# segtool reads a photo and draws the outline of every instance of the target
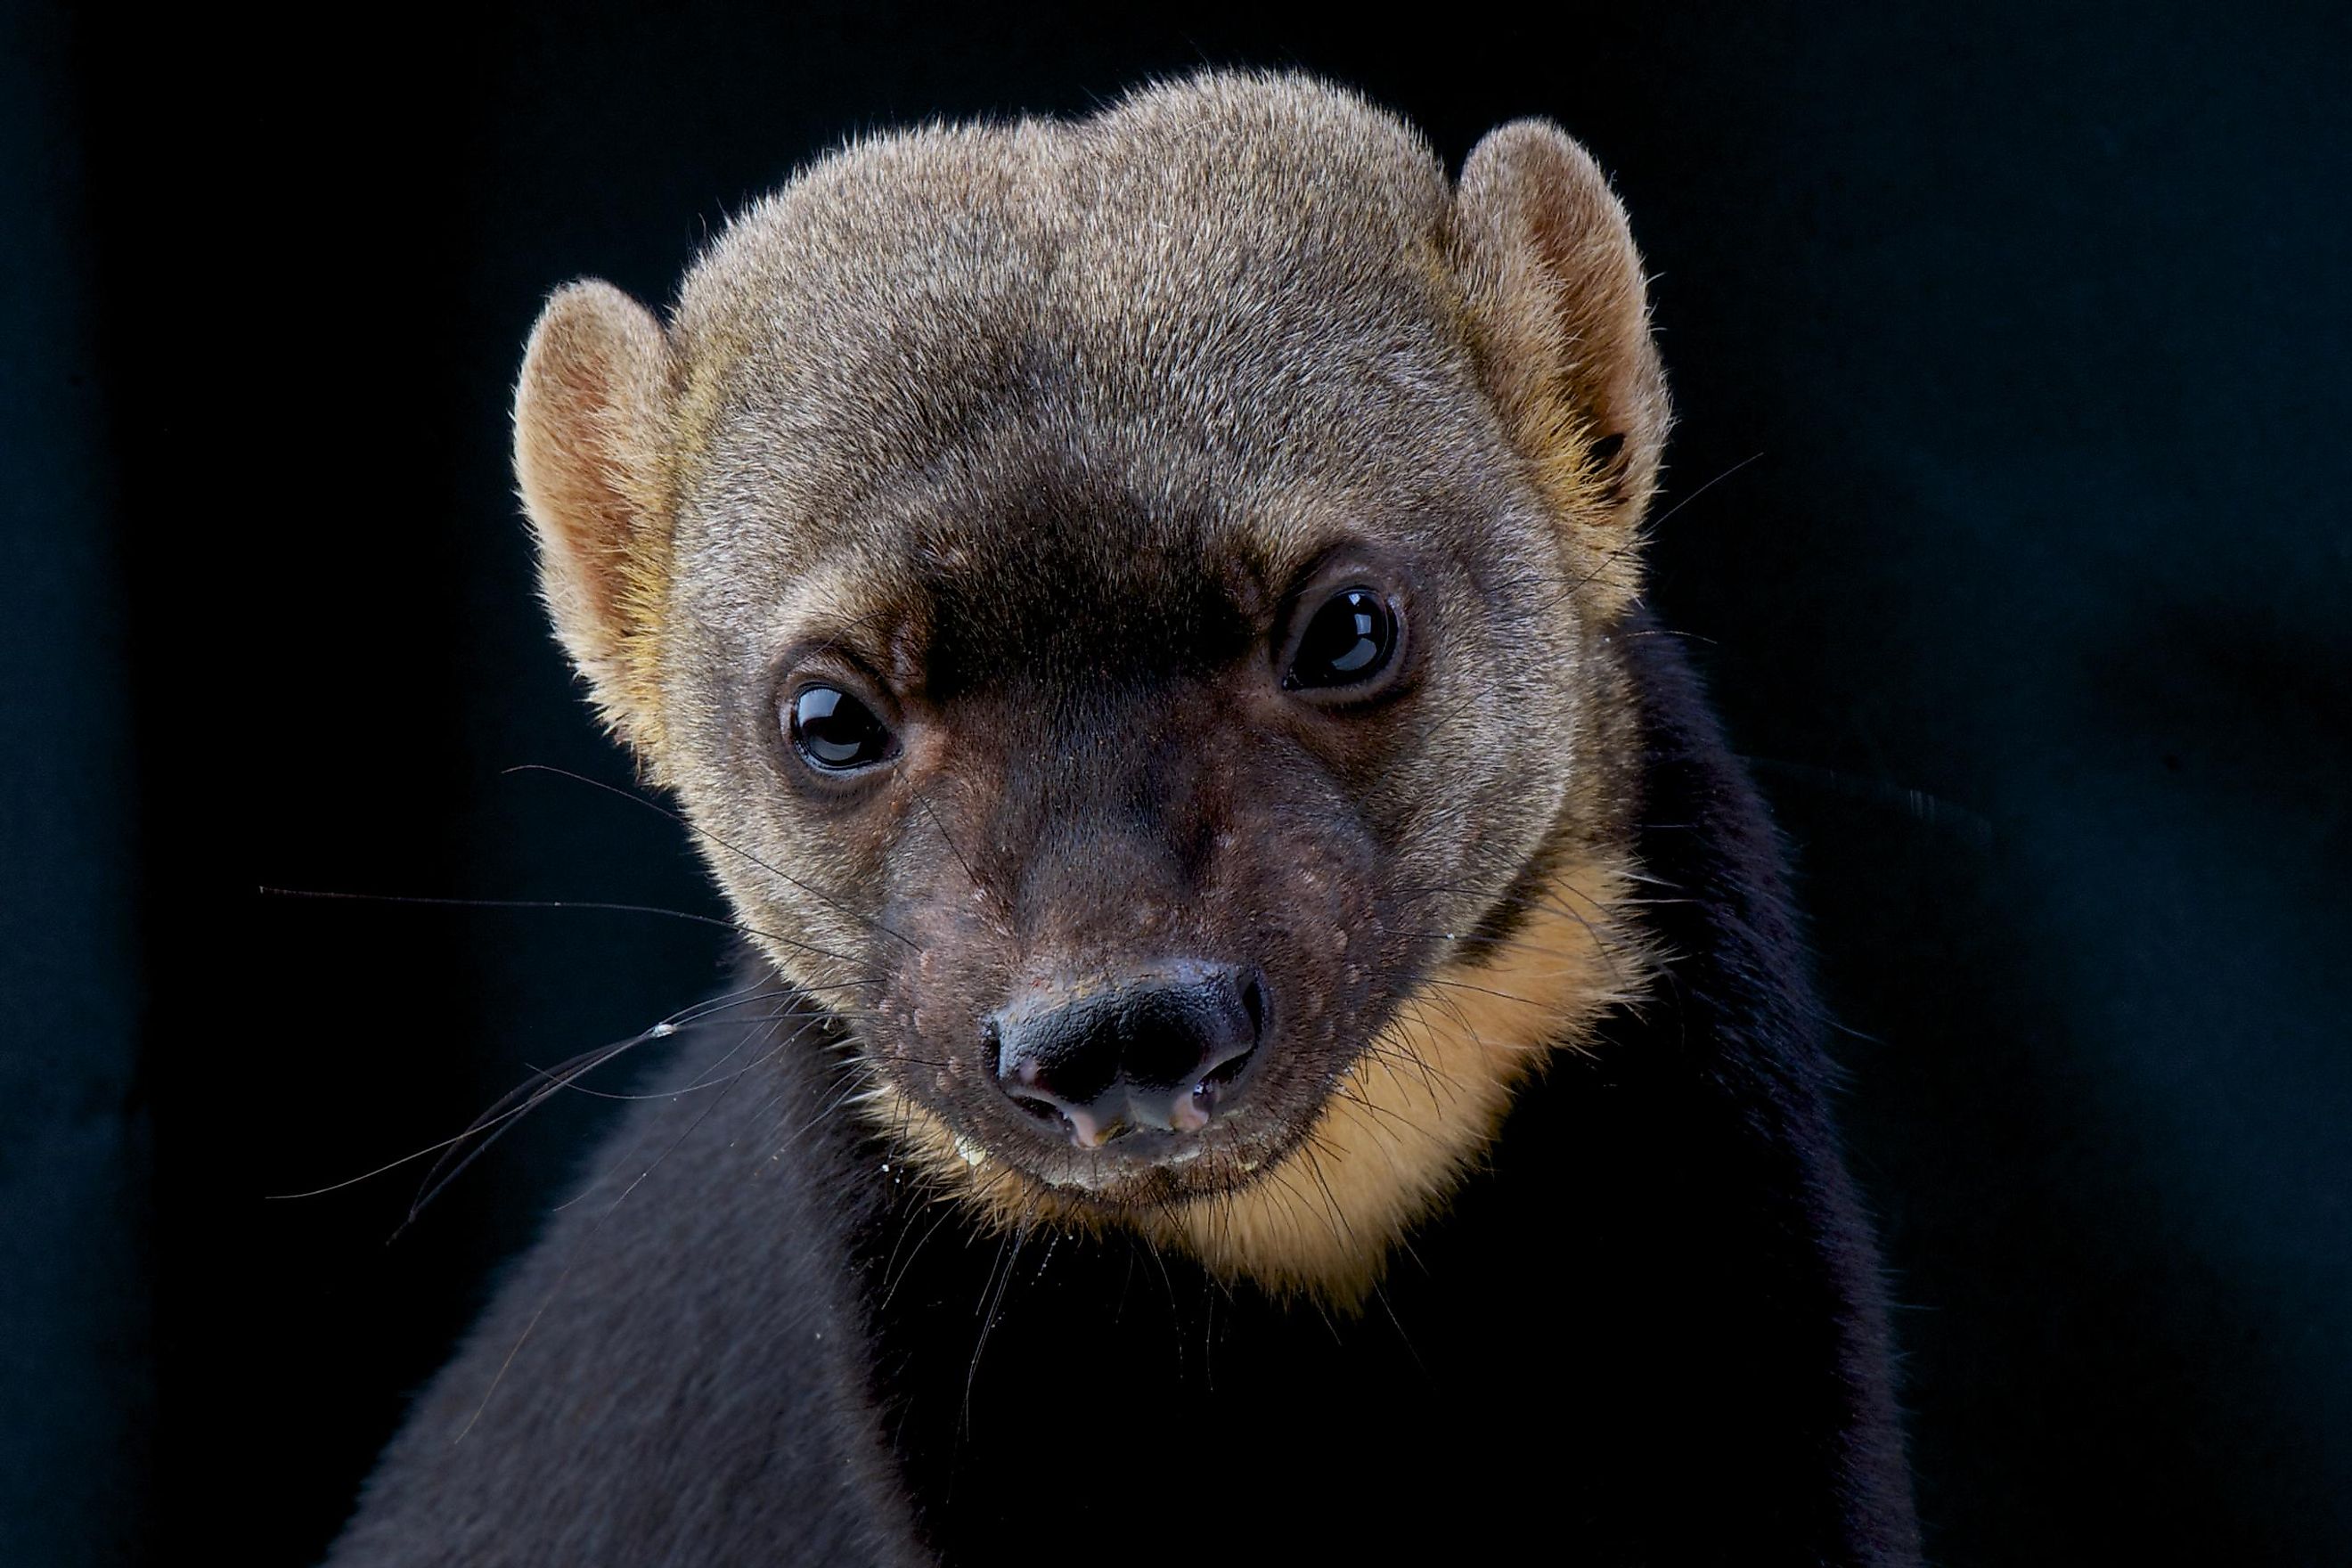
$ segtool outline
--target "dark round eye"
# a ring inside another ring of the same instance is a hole
[[[1392,659],[1398,641],[1397,619],[1384,598],[1368,587],[1352,587],[1334,595],[1315,614],[1303,631],[1285,684],[1291,689],[1333,689],[1362,684],[1378,676]]]
[[[794,747],[813,765],[826,772],[846,772],[866,767],[884,760],[890,747],[890,732],[870,708],[845,691],[828,685],[812,685],[802,688],[789,702],[788,729]]]

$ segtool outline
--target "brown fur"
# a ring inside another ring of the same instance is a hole
[[[607,718],[703,828],[713,871],[780,971],[853,1018],[877,1080],[866,1107],[944,1191],[1000,1224],[1128,1225],[1232,1278],[1351,1304],[1487,1146],[1518,1083],[1643,986],[1645,957],[1627,909],[1629,795],[1611,629],[1640,591],[1636,539],[1669,421],[1637,253],[1598,167],[1552,126],[1527,121],[1494,132],[1453,184],[1409,128],[1351,96],[1298,79],[1212,76],[1139,93],[1090,121],[919,130],[847,148],[737,220],[696,266],[666,327],[603,284],[559,292],[535,331],[516,400],[518,464],[556,624]],[[1187,1169],[1117,1165],[1106,1176],[1024,1145],[992,1111],[966,1041],[1008,985],[1149,956],[1149,943],[1269,954],[1291,1022],[1253,1112]],[[1107,726],[1094,763],[1040,782],[1060,740],[1037,716],[1113,697],[1081,679],[1087,654],[1052,655],[1065,629],[1125,651],[1111,620],[1166,595],[1195,624],[1264,646],[1300,574],[1328,549],[1354,550],[1411,586],[1424,662],[1411,699],[1359,720],[1307,716],[1265,688],[1255,656],[1219,650]],[[877,683],[908,738],[903,761],[871,796],[813,796],[774,741],[773,671],[814,667]],[[1055,837],[1115,776],[1150,781],[1169,841]],[[1013,607],[1055,572],[1104,606]],[[1172,752],[1173,739],[1229,731],[1246,742]],[[1299,777],[1341,781],[1342,795],[1283,795]],[[959,637],[977,651],[951,676],[940,662]]]

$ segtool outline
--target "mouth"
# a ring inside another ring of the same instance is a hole
[[[1035,1133],[1082,1151],[1096,1151],[1117,1143],[1124,1153],[1151,1163],[1181,1164],[1200,1156],[1201,1136],[1223,1107],[1242,1095],[1251,1068],[1263,1053],[1255,1044],[1202,1073],[1181,1075],[1175,1083],[1165,1085],[1124,1080],[1112,1092],[1085,1103],[1072,1103],[1043,1091],[1035,1082],[1007,1087],[1007,1100]]]
[[[959,1152],[968,1163],[1006,1170],[1036,1185],[1108,1210],[1153,1206],[1234,1191],[1294,1141],[1262,1116],[1233,1121],[1202,1133],[1132,1125],[1102,1143],[1088,1147],[1071,1139],[1047,1145],[1025,1137],[1015,1147],[987,1148],[959,1136]]]
[[[929,1110],[919,1118],[937,1131],[924,1142],[951,1157],[967,1175],[1064,1201],[1108,1218],[1235,1193],[1279,1161],[1303,1135],[1304,1126],[1253,1102],[1200,1130],[1189,1131],[1130,1121],[1094,1144],[1082,1143],[1055,1112],[1054,1120],[1012,1109],[1016,1124],[1004,1126],[1006,1116],[992,1115],[980,1126],[944,1107]]]

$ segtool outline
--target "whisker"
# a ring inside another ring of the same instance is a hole
[[[1697,487],[1654,521],[1645,523],[1645,530],[1654,530],[1661,527],[1717,485],[1736,475],[1766,456],[1766,452],[1759,449],[1728,467]]]
[[[677,1100],[733,1080],[718,1077],[702,1077],[692,1082],[674,1088],[647,1092],[629,1093],[595,1089],[576,1081],[563,1086],[572,1092],[598,1100],[621,1102]],[[814,1006],[784,1009],[741,1021],[746,1026],[746,1037],[709,1069],[714,1073],[723,1068],[745,1049],[751,1039],[749,1026],[800,1019],[807,1020],[813,1025],[821,1018],[841,1016],[828,1008]]]
[[[1439,976],[1427,976],[1423,983],[1481,994],[1523,1005],[1537,1006],[1541,1005],[1525,996],[1497,988],[1477,985],[1464,982],[1446,979]]]
[[[539,1088],[537,1083],[527,1083],[497,1101],[488,1112],[461,1131],[358,1174],[319,1187],[301,1191],[262,1194],[265,1201],[284,1201],[320,1196],[351,1187],[461,1142],[499,1121],[528,1111],[530,1104],[507,1105],[519,1093]],[[567,1068],[585,1063],[584,1071],[613,1058],[647,1037],[643,1035],[604,1046],[576,1058]]]
[[[1347,1085],[1344,1079],[1335,1084],[1331,1091],[1335,1097],[1348,1100],[1372,1115],[1395,1123],[1406,1131],[1418,1134],[1424,1131],[1418,1124],[1391,1108],[1382,1106]],[[1388,1135],[1402,1147],[1402,1139],[1395,1131],[1388,1131]]]
[[[541,1087],[526,1084],[519,1087],[492,1109],[499,1113],[493,1120],[502,1122],[459,1159],[453,1148],[431,1171],[401,1226],[393,1234],[395,1240],[421,1215],[422,1212],[496,1142],[519,1123],[520,1118],[568,1088],[576,1088],[578,1079],[603,1063],[592,1062],[576,1073],[556,1068],[561,1076]],[[735,1000],[701,1005],[701,1010],[689,1022],[701,1022],[733,1006],[751,1005],[753,999],[739,995]],[[667,1020],[644,1035],[622,1045],[621,1049],[628,1049],[645,1038],[660,1037],[676,1031]],[[558,1212],[593,1191],[596,1184],[592,1184],[578,1195],[555,1206]],[[508,1101],[530,1089],[530,1097],[509,1110],[502,1110]],[[746,1021],[747,1033],[757,1029],[763,1020]],[[726,1081],[730,1085],[744,1074],[740,1073]],[[760,1064],[755,1062],[742,1071],[748,1073]],[[488,1124],[478,1121],[477,1131]],[[647,1098],[666,1098],[657,1094]]]
[[[698,1004],[672,1014],[635,1035],[581,1054],[551,1069],[530,1068],[542,1079],[569,1074],[574,1079],[639,1045],[654,1039],[664,1038],[729,1006],[745,1005],[761,998],[742,996],[740,993]],[[501,1121],[525,1113],[536,1101],[510,1105],[518,1097],[540,1087],[528,1081],[504,1096],[461,1131],[354,1176],[308,1191],[264,1194],[265,1201],[282,1201],[322,1195],[357,1184],[461,1142]]]
[[[297,899],[440,907],[507,910],[556,910],[630,913],[666,918],[713,927],[742,935],[755,936],[842,963],[855,963],[849,956],[726,919],[657,906],[595,900],[490,899],[447,896],[389,894],[261,886],[257,889],[261,895]]]
[[[948,832],[926,794],[919,790],[915,793],[917,801],[975,889],[986,895],[1002,909],[1008,905],[1003,893],[983,882],[969,860]]]
[[[902,1227],[889,1260],[886,1263],[884,1294],[876,1310],[877,1315],[886,1312],[900,1283],[910,1274],[915,1262],[929,1241],[956,1213],[953,1201],[944,1198],[932,1199],[930,1205],[939,1211],[938,1216],[923,1233],[912,1250],[907,1253],[904,1267],[898,1266],[898,1248],[913,1227],[913,1213]]]
[[[813,1026],[814,1020],[786,1037],[773,1021],[753,1021],[746,1026],[746,1033],[755,1037],[762,1030],[768,1032],[757,1058],[731,1074],[719,1085],[722,1091],[701,1114],[706,1118],[724,1098],[724,1090],[732,1088],[767,1064],[776,1060]],[[572,1196],[551,1206],[551,1213],[562,1213],[596,1194],[617,1171],[630,1164],[659,1128],[650,1125],[643,1129],[625,1154]],[[789,1089],[779,1089],[774,1098],[779,1098]]]
[[[724,848],[816,899],[832,909],[895,939],[915,952],[923,951],[919,945],[877,917],[868,916],[762,859],[698,824],[681,813],[631,792],[560,767],[539,763],[524,763],[505,770],[506,773],[541,773],[565,778],[634,804],[668,818],[699,837]]]
[[[652,1173],[707,1121],[723,1101],[723,1096],[713,1099],[682,1133],[630,1184],[572,1244],[572,1254],[505,1357],[472,1415],[452,1441],[453,1446],[463,1441],[478,1423],[515,1360],[573,1271],[585,1247],[604,1224]]]
[[[1033,1218],[1037,1199],[1032,1194],[1029,1205],[998,1249],[998,1266],[992,1270],[992,1289],[986,1302],[982,1327],[969,1364],[961,1418],[963,1435],[970,1437],[971,1405],[981,1363],[1017,1265],[1020,1250],[1025,1244],[1029,1226]]]

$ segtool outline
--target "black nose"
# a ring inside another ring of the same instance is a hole
[[[1186,961],[1106,980],[1038,988],[991,1019],[998,1085],[1014,1103],[1087,1149],[1139,1128],[1196,1132],[1237,1099],[1241,1079],[1260,1041],[1266,1013],[1264,984],[1255,972]]]

